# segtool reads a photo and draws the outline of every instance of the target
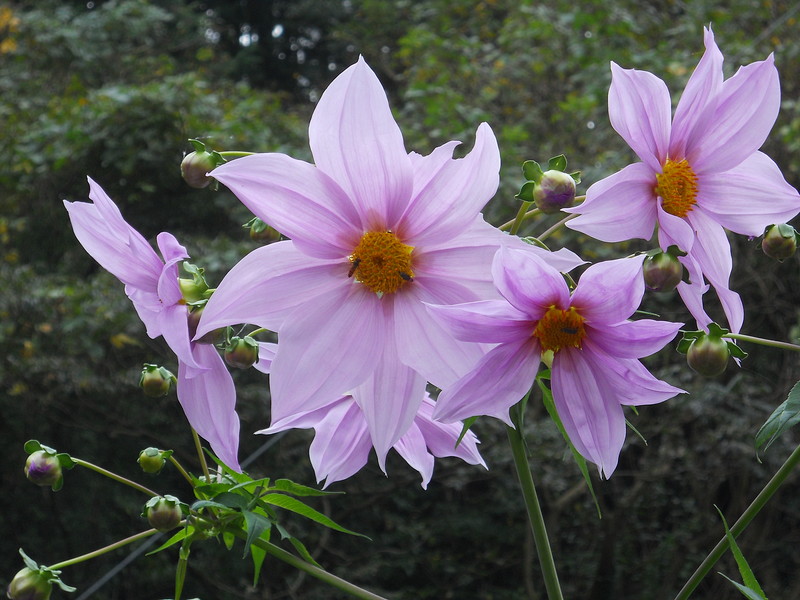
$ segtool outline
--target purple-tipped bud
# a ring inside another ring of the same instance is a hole
[[[762,241],[762,251],[769,257],[778,261],[782,261],[790,257],[795,254],[797,247],[797,232],[793,227],[787,224],[780,224],[769,227]]]
[[[140,376],[139,385],[147,396],[155,398],[162,397],[168,394],[172,386],[176,381],[175,377],[168,369],[152,364],[145,364]]]
[[[156,448],[150,447],[141,451],[137,460],[138,463],[144,472],[147,473],[156,474],[160,472],[164,466],[166,461],[161,451]]]
[[[678,258],[668,253],[659,253],[646,259],[643,265],[643,272],[645,284],[648,289],[658,292],[665,292],[674,290],[682,278],[683,272],[683,267],[679,261]]]
[[[567,173],[556,170],[550,170],[543,173],[541,180],[536,185],[533,192],[534,199],[537,208],[546,214],[551,214],[559,212],[563,208],[568,208],[573,204],[576,193],[576,183],[572,176]]]
[[[39,450],[30,454],[27,459],[24,469],[26,477],[32,482],[40,486],[54,486],[62,476],[62,468],[58,457],[43,450]]]
[[[182,511],[179,500],[172,496],[166,496],[162,497],[153,497],[144,507],[143,514],[153,528],[163,532],[173,529],[179,525],[183,517]]]
[[[194,188],[201,189],[207,187],[213,179],[206,174],[211,171],[218,165],[218,161],[212,153],[195,151],[186,155],[181,163],[181,175],[188,185]]]
[[[231,338],[230,342],[224,353],[224,358],[227,364],[233,367],[243,369],[251,367],[258,360],[258,344],[252,337],[246,336],[244,338],[236,337]]]
[[[49,600],[52,590],[52,584],[47,575],[29,568],[25,567],[16,574],[7,588],[7,597],[12,600]]]
[[[701,375],[708,377],[713,377],[719,375],[725,371],[730,354],[730,350],[726,341],[719,337],[715,337],[704,335],[694,340],[688,349],[686,354],[688,365],[696,372]]]

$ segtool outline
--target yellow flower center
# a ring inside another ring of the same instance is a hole
[[[406,283],[413,281],[414,274],[412,268],[411,254],[414,248],[401,242],[393,232],[389,231],[365,233],[349,258],[351,265],[348,276],[353,276],[361,283],[377,294],[381,295],[395,292]]]
[[[696,202],[698,190],[697,185],[697,176],[686,159],[676,162],[668,159],[663,167],[663,172],[656,175],[657,183],[655,190],[656,194],[662,198],[662,206],[665,211],[673,215],[683,218],[691,211]]]
[[[554,306],[550,306],[545,314],[538,322],[534,330],[534,335],[539,339],[543,352],[551,350],[555,352],[564,347],[581,347],[581,343],[586,334],[584,326],[585,319],[580,315],[574,307],[564,310],[559,309]]]

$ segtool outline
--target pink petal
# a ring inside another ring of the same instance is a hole
[[[367,462],[372,447],[366,422],[361,410],[350,396],[341,402],[331,405],[326,416],[314,426],[316,433],[309,450],[309,454],[318,483],[325,479],[325,487],[335,482],[348,478],[362,468]]]
[[[187,374],[188,378],[193,376],[192,370],[198,369],[203,370],[202,366],[194,360],[194,352],[190,344],[187,309],[185,305],[177,304],[170,306],[166,306],[158,314],[157,320],[158,324],[158,333],[163,336],[168,345],[182,363],[192,368]]]
[[[708,316],[703,307],[703,296],[708,290],[710,286],[706,283],[696,259],[692,255],[679,258],[689,275],[689,283],[683,282],[678,284],[677,289],[682,300],[691,314],[697,322],[699,328],[707,330],[707,327],[713,320]]]
[[[312,117],[309,128],[310,146],[317,166],[336,181],[355,204],[365,229],[370,230],[385,228],[390,229],[395,225],[409,202],[413,187],[413,173],[400,130],[393,118],[386,95],[378,79],[361,57],[358,62],[347,69],[332,82],[321,97]]]
[[[422,477],[422,488],[426,490],[432,476],[434,467],[434,457],[427,451],[425,439],[417,425],[412,423],[409,429],[398,441],[394,446],[395,450],[402,456],[410,466],[419,472]]]
[[[687,148],[696,144],[693,135],[695,129],[701,121],[705,111],[716,106],[714,99],[722,87],[723,79],[722,67],[723,57],[716,44],[711,30],[704,27],[704,41],[706,50],[689,80],[678,104],[673,121],[669,153],[672,158],[682,159],[685,155]]]
[[[654,377],[638,359],[616,359],[604,355],[590,344],[587,350],[591,351],[591,359],[595,364],[600,365],[609,381],[614,387],[616,391],[616,398],[620,404],[639,406],[656,404],[667,400],[684,391]]]
[[[180,244],[176,238],[171,233],[163,232],[157,235],[157,244],[162,255],[165,266],[168,266],[189,258],[189,255],[184,246]]]
[[[656,205],[654,191],[656,181],[655,170],[645,163],[634,163],[589,187],[585,202],[564,212],[575,213],[581,215],[566,223],[567,227],[603,241],[616,242],[636,238],[651,239],[656,223]]]
[[[271,369],[271,365],[277,350],[277,344],[266,342],[258,342],[258,360],[253,366],[260,372],[268,374]]]
[[[596,328],[587,326],[587,337],[595,345],[608,355],[620,358],[640,358],[651,355],[660,350],[673,339],[683,324],[670,322],[644,319],[636,321],[628,321]]]
[[[569,288],[561,275],[541,259],[539,255],[526,249],[512,249],[502,248],[496,255],[492,268],[492,272],[496,287],[502,296],[513,306],[534,320],[539,320],[550,306],[565,308],[569,305]]]
[[[609,115],[612,126],[630,146],[641,160],[653,170],[659,170],[667,157],[671,116],[671,99],[665,83],[653,74],[645,71],[622,69],[615,62],[611,62],[612,82],[609,92]]]
[[[530,336],[534,328],[531,318],[512,306],[505,300],[489,300],[453,305],[438,305],[426,304],[427,311],[458,340],[469,342],[496,343],[512,342]]]
[[[210,174],[226,186],[257,216],[294,241],[300,250],[314,257],[331,259],[345,257],[351,253],[363,232],[361,217],[344,191],[331,178],[314,166],[281,154],[254,154],[223,164]]]
[[[457,445],[463,426],[462,422],[448,423],[442,423],[432,419],[436,404],[427,394],[415,418],[415,424],[423,434],[427,448],[435,457],[458,457],[470,464],[486,466],[485,462],[478,451],[477,445],[479,441],[472,431],[468,431]]]
[[[734,76],[724,82],[721,91],[715,99],[717,106],[715,112],[705,120],[705,132],[697,129],[696,140],[692,147],[687,148],[686,158],[698,175],[715,172],[722,172],[734,168],[760,148],[766,139],[776,119],[780,106],[780,85],[772,54],[768,59],[742,67]]]
[[[780,169],[771,159],[761,152],[756,152],[748,158],[736,169],[718,174],[710,174],[703,177],[698,199],[698,206],[715,221],[730,230],[743,235],[760,236],[768,225],[788,222],[800,212],[800,196],[795,188],[787,183]]]
[[[615,324],[628,319],[639,306],[644,292],[644,282],[642,271],[643,255],[633,257],[601,262],[590,266],[582,275],[571,299],[571,306],[576,308],[581,316],[587,319],[587,323],[595,327],[602,325]]]
[[[223,279],[205,307],[197,331],[198,338],[212,330],[230,325],[245,323],[255,324],[275,331],[279,330],[286,316],[304,302],[351,287],[353,283],[347,276],[349,262],[314,259],[298,251],[292,241],[283,241],[256,249],[239,261]]]
[[[687,220],[667,212],[663,210],[661,198],[657,203],[657,211],[659,227],[658,234],[659,246],[666,251],[670,246],[675,245],[682,251],[690,253],[695,242],[695,234],[693,228]]]
[[[485,122],[478,127],[474,149],[463,158],[450,160],[442,164],[438,155],[432,158],[440,167],[433,177],[429,179],[424,187],[417,189],[415,183],[415,193],[397,227],[399,235],[413,246],[426,244],[426,240],[448,240],[456,236],[468,226],[483,207],[494,195],[499,184],[500,154],[494,134]]]
[[[511,425],[508,413],[509,408],[521,400],[533,385],[540,362],[540,349],[537,339],[530,337],[520,341],[498,345],[481,358],[473,370],[451,386],[444,388],[439,396],[434,413],[434,418],[446,422],[451,422],[481,415],[493,416]]]
[[[297,412],[304,412],[322,406],[365,381],[373,373],[385,349],[387,320],[382,303],[374,294],[357,285],[342,288],[302,304],[286,318],[279,331],[279,344],[270,375],[273,419],[278,420]]]
[[[178,398],[190,424],[200,436],[208,441],[214,453],[227,465],[237,471],[241,470],[237,459],[239,436],[239,418],[235,411],[236,399],[235,387],[224,362],[212,345],[196,344],[193,348],[195,360],[206,369],[192,378],[187,378],[187,367],[183,362],[179,362],[179,367],[177,391]]]

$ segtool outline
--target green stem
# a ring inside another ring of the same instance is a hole
[[[81,459],[71,457],[74,463],[94,471],[112,479],[118,482],[122,483],[140,491],[152,497],[162,495],[146,487],[128,479]]]
[[[257,539],[251,542],[276,558],[340,590],[345,592],[354,597],[364,600],[386,600],[385,598],[361,588],[322,569],[290,553],[271,543],[261,539]],[[230,531],[242,539],[247,539],[247,534],[238,528]]]
[[[507,432],[513,455],[516,469],[526,505],[529,519],[549,600],[563,600],[561,588],[540,505],[538,499],[529,464],[524,440],[521,431],[511,427],[507,427]]]
[[[543,241],[553,233],[567,222],[579,216],[578,214],[570,214],[559,221],[546,230],[540,235],[536,236],[538,240]]]
[[[227,159],[229,158],[233,159],[248,156],[254,154],[253,152],[239,151],[223,151],[218,153],[223,157]]]
[[[191,476],[188,473],[176,459],[171,455],[169,459],[182,475],[186,479],[189,484],[193,485],[194,483]]]
[[[791,472],[800,461],[800,446],[798,446],[739,518],[729,529],[735,538],[742,532],[765,505],[783,483]],[[677,595],[674,600],[687,600],[691,594],[726,551],[729,545],[726,537],[722,537]]]
[[[728,333],[723,336],[725,338],[744,341],[782,349],[791,350],[800,352],[800,345],[796,345],[791,343],[778,341],[741,334]]]
[[[201,467],[206,480],[209,484],[211,482],[211,478],[204,452],[202,446],[199,436],[195,430],[192,427],[191,430]]]
[[[92,559],[136,541],[150,536],[159,532],[155,529],[151,529],[139,533],[94,551],[74,558],[51,565],[48,569],[59,569]]]
[[[527,217],[539,214],[541,211],[535,208],[529,211],[528,210],[533,203],[534,202],[527,201],[522,203],[514,219],[500,226],[499,229],[504,231],[508,230],[511,235],[516,235],[522,224]]]

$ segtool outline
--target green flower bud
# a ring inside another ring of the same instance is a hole
[[[150,499],[144,507],[142,515],[146,517],[151,526],[159,531],[166,532],[178,526],[183,517],[183,512],[179,500],[173,496],[167,495],[162,497],[156,496]]]
[[[257,217],[252,219],[243,226],[248,229],[251,240],[262,243],[268,243],[280,240],[281,234],[273,228]]]
[[[166,462],[166,458],[162,452],[158,449],[153,447],[149,447],[141,451],[137,460],[138,463],[145,473],[157,474],[161,471]]]
[[[771,225],[767,230],[762,241],[762,251],[769,257],[778,261],[782,261],[792,256],[796,252],[797,244],[797,232],[793,227],[787,224]]]
[[[573,204],[576,193],[576,185],[575,181],[571,175],[562,171],[556,170],[548,170],[542,174],[541,180],[535,185],[533,193],[534,200],[537,208],[546,214],[551,214],[559,212],[563,208],[568,208]]]
[[[674,290],[682,278],[683,268],[677,257],[663,252],[647,258],[643,265],[643,272],[645,284],[648,289],[658,292],[665,292]]]
[[[162,397],[168,394],[173,384],[176,384],[176,378],[170,371],[163,367],[153,364],[144,364],[139,381],[139,385],[147,396],[155,398]]]
[[[701,375],[708,377],[713,377],[719,375],[725,371],[730,354],[730,350],[726,341],[719,337],[705,335],[693,340],[686,353],[688,364],[694,371]]]
[[[190,307],[188,314],[188,322],[190,339],[194,339],[205,306]],[[194,341],[197,343],[210,344],[215,344],[221,342],[225,334],[225,328],[218,328],[207,333]]]
[[[62,477],[62,468],[58,457],[54,454],[49,453],[43,450],[39,450],[30,454],[27,459],[24,469],[26,477],[32,482],[40,486],[46,486],[53,487]]]
[[[227,364],[233,367],[245,369],[250,367],[258,360],[258,344],[252,337],[246,336],[243,338],[236,336],[231,339],[224,353],[224,358]]]
[[[16,574],[7,588],[7,597],[12,600],[49,600],[52,590],[52,584],[49,576],[45,573],[25,567]]]
[[[206,174],[213,170],[218,164],[218,160],[213,154],[206,151],[197,151],[187,154],[182,161],[180,167],[182,177],[188,185],[194,188],[201,189],[207,187],[213,179]]]

